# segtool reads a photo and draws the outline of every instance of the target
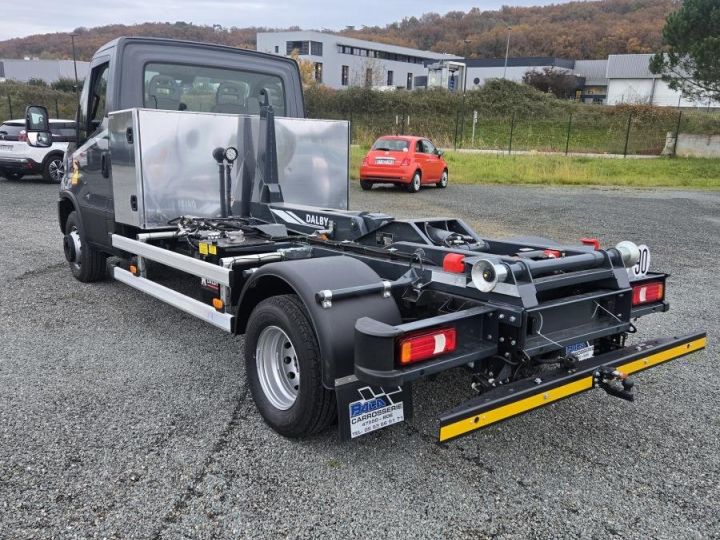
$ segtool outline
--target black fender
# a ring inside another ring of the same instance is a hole
[[[322,358],[323,384],[327,389],[334,389],[336,379],[354,374],[355,322],[362,317],[368,317],[393,325],[401,323],[401,316],[394,297],[384,298],[380,293],[333,301],[331,307],[325,309],[316,301],[315,294],[321,290],[332,289],[379,283],[383,280],[367,264],[348,256],[325,257],[272,263],[263,266],[252,275],[241,292],[236,315],[236,332],[243,334],[252,310],[262,300],[273,295],[293,293],[300,298],[310,316],[318,341]]]
[[[83,221],[81,212],[79,210],[79,206],[73,193],[68,191],[61,191],[58,200],[58,221],[61,232],[65,235],[65,229],[64,229],[67,218],[72,211],[76,211],[80,227],[83,228]]]

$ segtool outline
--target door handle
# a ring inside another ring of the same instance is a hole
[[[103,153],[101,157],[101,172],[103,177],[105,178],[109,178],[109,171],[110,159],[108,155],[104,153]]]

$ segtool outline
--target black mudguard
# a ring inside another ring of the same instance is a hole
[[[254,294],[249,292],[258,286],[262,287],[263,278],[271,277],[282,280],[300,297],[310,315],[318,340],[322,357],[323,383],[326,388],[335,390],[335,380],[354,374],[355,322],[361,317],[369,317],[387,324],[395,325],[401,322],[400,312],[393,297],[385,298],[381,293],[333,301],[331,307],[323,308],[317,301],[315,295],[318,291],[381,283],[382,279],[365,263],[348,256],[334,256],[311,259],[294,260],[267,264],[254,273],[244,288],[239,301],[239,310],[250,309],[245,299]]]

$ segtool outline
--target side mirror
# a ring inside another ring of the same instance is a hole
[[[440,157],[441,157],[446,153],[443,150],[437,149],[436,150],[436,154]]]
[[[52,137],[49,126],[49,116],[46,107],[33,105],[26,108],[25,123],[25,127],[28,139],[28,144],[37,147],[50,147],[52,144]]]

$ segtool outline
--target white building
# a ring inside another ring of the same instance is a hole
[[[609,55],[606,76],[608,81],[607,92],[607,104],[612,105],[623,103],[649,104],[658,106],[693,107],[719,107],[720,103],[704,100],[692,101],[682,96],[680,92],[670,89],[667,83],[661,80],[660,76],[652,73],[649,68],[650,60],[653,54],[626,54],[622,55]]]
[[[426,65],[440,60],[457,58],[455,56],[346,37],[339,35],[310,31],[288,31],[257,33],[257,51],[289,56],[296,50],[302,59],[313,63],[316,80],[327,86],[338,89],[353,86],[387,87],[413,89],[418,85],[424,86],[427,75]]]
[[[467,90],[483,86],[488,79],[505,79],[516,82],[521,83],[524,75],[529,71],[543,71],[546,67],[571,74],[574,66],[574,60],[551,57],[512,57],[507,59],[507,69],[505,65],[505,58],[481,59],[468,59],[464,60],[467,66]]]
[[[55,82],[61,78],[74,79],[74,68],[72,60],[7,59],[0,59],[0,83],[8,80],[12,80],[20,82],[27,82],[31,79],[40,79],[49,84]],[[77,68],[78,79],[82,81],[87,74],[89,63],[77,61]]]

